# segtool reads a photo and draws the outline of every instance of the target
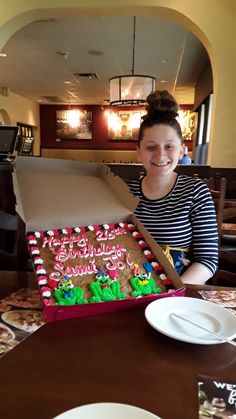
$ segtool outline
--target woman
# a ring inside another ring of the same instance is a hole
[[[134,213],[163,249],[184,283],[203,284],[212,276],[217,268],[218,258],[218,241],[217,224],[214,203],[207,185],[200,178],[193,178],[183,175],[179,175],[174,171],[179,161],[183,156],[183,140],[180,125],[176,119],[178,107],[174,97],[166,91],[156,91],[148,96],[147,114],[143,118],[140,128],[138,140],[138,156],[146,171],[146,175],[138,181],[130,181],[129,186],[132,193],[141,199]]]

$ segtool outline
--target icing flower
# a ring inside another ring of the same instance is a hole
[[[28,239],[30,245],[37,244],[37,240],[35,238],[33,239]]]
[[[134,266],[132,270],[132,272],[136,277],[136,275],[140,275],[141,274],[141,270],[138,264],[134,264]]]
[[[152,263],[151,261],[151,265],[152,265],[154,270],[157,271],[163,270],[163,268],[159,265],[157,261],[153,261]]]
[[[128,223],[127,226],[129,229],[129,230],[133,231],[131,230],[135,230],[135,226],[131,223]]]
[[[49,236],[53,236],[54,234],[53,230],[48,230],[47,233]]]
[[[36,273],[39,274],[46,274],[46,271],[42,265],[38,265],[36,268]]]
[[[64,234],[71,234],[73,231],[73,229],[69,228],[64,228],[60,231]]]
[[[29,244],[37,244],[37,241],[34,235],[31,234],[27,236],[27,241],[28,239]]]
[[[36,247],[30,247],[30,252],[32,255],[39,254],[39,249]]]
[[[166,275],[163,273],[162,272],[159,276],[161,280],[167,279]]]
[[[134,231],[133,230],[132,235],[135,239],[142,238],[142,236],[138,231]]]
[[[122,228],[126,227],[125,226],[125,224],[121,222],[120,224],[119,222],[119,226]]]
[[[141,248],[146,248],[147,246],[146,242],[143,240],[139,240],[139,242],[138,243]]]
[[[74,230],[75,232],[80,233],[80,231],[81,231],[79,227],[75,227]]]
[[[35,231],[34,235],[35,233],[35,237],[39,238],[43,236],[43,232],[37,231]]]
[[[43,275],[39,275],[37,279],[39,286],[42,286],[47,284],[47,277]]]
[[[166,279],[162,280],[163,285],[168,286],[168,285],[172,285],[172,281],[169,279]]]
[[[41,290],[42,296],[48,298],[50,298],[51,294],[51,292],[50,288],[46,287],[42,287]]]
[[[35,257],[34,260],[34,264],[42,264],[43,262],[43,260],[39,257]]]
[[[50,279],[48,282],[48,286],[52,289],[57,289],[58,285],[58,281],[54,280],[55,279]]]
[[[118,278],[118,274],[117,270],[113,269],[112,270],[108,270],[109,277],[113,280],[114,279]]]
[[[69,229],[65,228],[63,228],[62,231],[63,234],[69,234]]]
[[[158,262],[155,261],[150,264],[154,267],[154,268],[158,266],[159,266]]]
[[[109,228],[109,225],[107,224],[103,224],[103,228],[106,230],[110,229]]]
[[[46,305],[47,306],[52,305],[52,301],[50,299],[44,298],[43,302],[45,306]]]
[[[87,230],[94,231],[94,227],[91,225],[90,224],[87,228],[89,229]]]
[[[144,256],[145,255],[147,259],[155,259],[155,258],[151,251],[149,250],[145,250],[144,252]]]

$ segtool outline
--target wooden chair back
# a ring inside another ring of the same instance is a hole
[[[218,184],[218,188],[216,188],[215,183],[215,179],[213,176],[209,178],[204,178],[202,179],[207,185],[211,193],[212,197],[214,201],[216,211],[218,228],[219,238],[221,241],[223,216],[225,203],[225,199],[227,180],[226,178],[221,178]],[[199,178],[199,174],[198,173],[194,173],[193,177],[198,178]]]
[[[215,274],[211,279],[211,283],[214,285],[223,286],[227,285],[232,287],[236,287],[236,273],[220,269],[218,269]]]
[[[210,280],[210,283],[214,285],[221,285],[236,286],[236,252],[229,251],[225,251],[220,249],[219,254],[219,265],[218,269],[215,274]]]
[[[222,233],[222,227],[224,210],[225,202],[226,188],[227,182],[226,178],[221,178],[220,182],[219,189],[215,189],[214,183],[214,179],[210,179],[209,182],[209,186],[208,184],[213,199],[215,204],[217,218],[219,237],[219,239],[221,239]]]
[[[26,240],[25,235],[24,224],[17,214],[13,215],[0,210],[0,270],[15,271],[28,271],[28,253]]]
[[[236,180],[233,180],[227,179],[226,195],[226,199],[232,200],[236,199]],[[222,177],[220,173],[216,173],[214,177],[215,179],[215,185],[216,189],[218,189],[220,184],[221,177]]]

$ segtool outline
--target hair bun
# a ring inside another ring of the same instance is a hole
[[[178,115],[177,110],[178,112],[178,105],[175,99],[167,90],[161,91],[157,90],[149,94],[147,98],[147,102],[148,104],[146,108],[148,114],[147,116],[162,114],[162,115],[170,118],[174,118]]]

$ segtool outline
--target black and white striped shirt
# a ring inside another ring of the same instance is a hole
[[[178,175],[176,182],[172,190],[164,198],[153,200],[147,199],[142,192],[142,180],[135,180],[128,183],[130,189],[132,193],[140,198],[140,202],[134,212],[137,217],[151,234],[160,246],[167,246],[189,250],[191,263],[195,262],[200,263],[209,269],[212,274],[216,271],[218,260],[218,235],[215,209],[213,199],[207,186],[201,179],[189,177],[185,175]]]

